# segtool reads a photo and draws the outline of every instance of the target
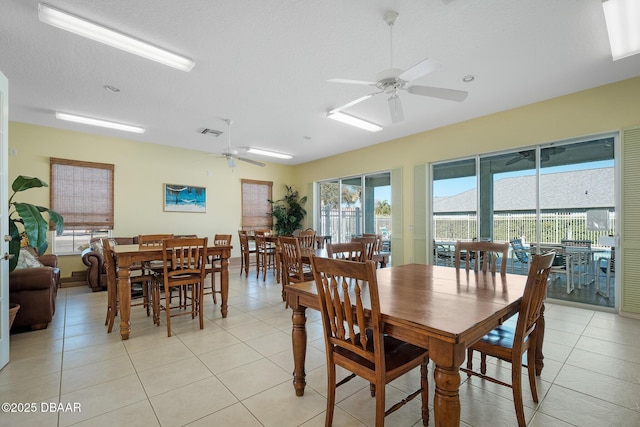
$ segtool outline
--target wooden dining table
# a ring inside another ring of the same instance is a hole
[[[527,276],[508,274],[504,275],[461,270],[448,267],[418,264],[410,264],[377,270],[377,276],[384,333],[413,344],[429,349],[429,358],[435,362],[434,378],[435,382],[434,411],[436,426],[458,426],[460,422],[460,410],[459,387],[461,382],[459,368],[465,359],[467,348],[506,319],[518,312],[526,282]],[[303,396],[306,385],[305,368],[307,337],[305,325],[307,308],[319,310],[319,304],[315,282],[298,283],[287,286],[287,301],[292,310],[292,337],[294,361],[293,383],[296,395]],[[540,338],[536,352],[536,371],[539,376],[543,365],[542,342]],[[544,318],[539,326],[544,330]]]
[[[130,270],[132,265],[148,261],[163,260],[162,247],[145,247],[141,248],[136,244],[131,245],[116,245],[113,249],[115,255],[118,268],[117,273],[117,287],[120,315],[120,334],[123,341],[129,339],[131,328],[130,322],[131,296]],[[212,256],[221,257],[221,313],[223,318],[227,316],[228,284],[229,286],[228,273],[228,262],[231,254],[232,246],[209,246],[207,249],[207,255]]]

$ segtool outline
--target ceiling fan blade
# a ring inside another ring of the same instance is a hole
[[[329,114],[332,114],[343,110],[357,104],[370,98],[375,94],[369,94],[364,96],[350,102],[334,109],[330,111],[329,110]]]
[[[388,101],[392,122],[393,123],[398,123],[404,121],[404,115],[401,101],[398,95],[394,93],[394,95],[390,97]]]
[[[516,157],[515,157],[506,162],[506,165],[511,165],[520,161],[524,159],[526,157],[524,156],[518,156]]]
[[[376,86],[376,82],[364,81],[347,79],[334,78],[336,79],[331,79],[327,80],[328,82],[335,83],[341,83],[352,84],[365,85]]]
[[[261,162],[246,158],[240,157],[234,157],[237,159],[244,162],[250,163],[254,165],[262,167],[266,166],[266,164]]]
[[[438,98],[452,101],[461,102],[465,100],[469,92],[443,88],[424,86],[414,85],[408,87],[407,90],[410,93],[418,95]]]
[[[409,69],[400,74],[398,77],[402,80],[409,82],[419,78],[432,72],[441,67],[441,64],[433,60],[426,58]]]

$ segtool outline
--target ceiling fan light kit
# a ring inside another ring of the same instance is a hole
[[[333,119],[332,114],[339,112],[381,93],[385,93],[389,96],[388,103],[392,123],[398,123],[404,120],[404,113],[399,95],[399,91],[406,91],[412,94],[460,102],[467,98],[468,93],[464,91],[416,85],[410,85],[411,82],[437,70],[441,65],[432,59],[426,58],[407,70],[398,69],[393,67],[393,27],[398,17],[398,13],[392,10],[385,12],[383,18],[390,30],[390,68],[378,73],[375,82],[346,79],[330,79],[329,82],[334,83],[356,84],[376,87],[376,91],[349,102],[329,112],[329,117]]]
[[[327,114],[327,117],[334,120],[365,130],[372,132],[376,132],[380,131],[384,128],[379,125],[357,117],[351,115],[340,111],[333,110]]]
[[[114,30],[59,9],[53,7],[45,3],[39,3],[38,8],[39,21],[93,40],[128,52],[163,64],[187,72],[194,68],[195,62],[191,59]]]
[[[640,53],[640,3],[636,0],[604,0],[602,4],[604,12],[609,39],[612,55],[614,61]]]
[[[99,119],[60,112],[56,112],[54,116],[58,119],[78,123],[108,128],[130,132],[137,133],[145,133],[145,128],[143,127],[115,122]]]

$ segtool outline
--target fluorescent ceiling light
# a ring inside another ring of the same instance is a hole
[[[250,148],[246,150],[249,153],[267,156],[284,159],[291,159],[292,157],[291,155],[274,152],[255,148]]]
[[[605,0],[602,4],[604,12],[612,55],[614,61],[640,53],[640,2],[637,0]]]
[[[383,129],[382,126],[351,115],[346,113],[333,111],[328,113],[327,117],[337,121],[357,127],[371,132],[377,132]]]
[[[120,130],[137,133],[145,133],[145,128],[141,127],[103,120],[70,114],[58,112],[56,112],[55,115],[57,119],[63,120],[90,125],[103,127]]]
[[[39,3],[38,10],[39,20],[45,23],[79,35],[111,46],[183,71],[190,71],[195,64],[193,60],[116,31],[58,9],[52,7],[44,3]]]

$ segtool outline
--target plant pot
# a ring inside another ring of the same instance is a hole
[[[11,329],[13,323],[18,311],[19,311],[21,305],[13,303],[9,303],[9,329]]]

